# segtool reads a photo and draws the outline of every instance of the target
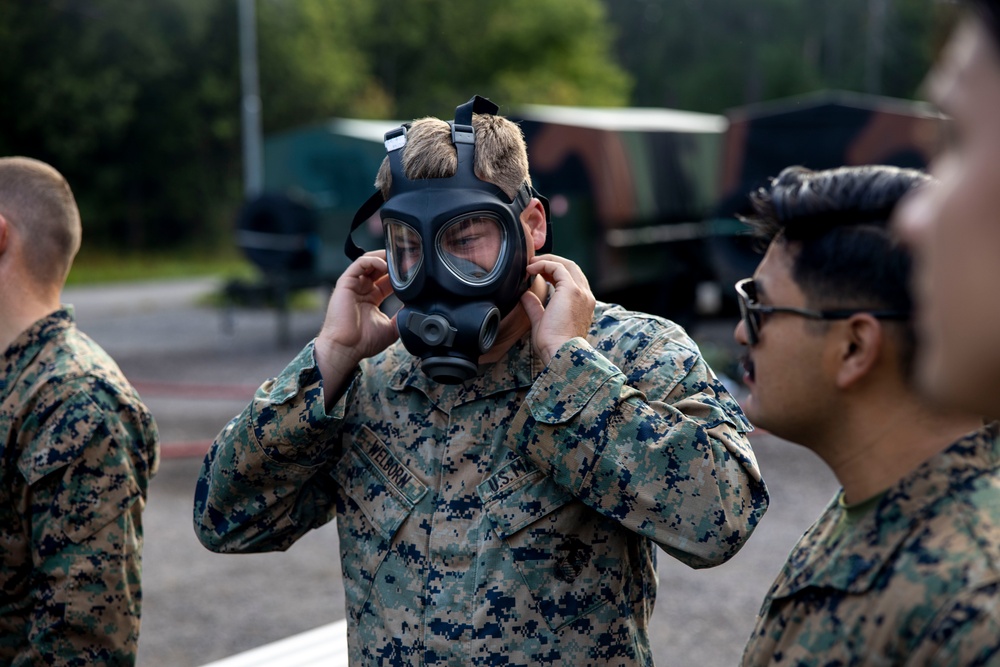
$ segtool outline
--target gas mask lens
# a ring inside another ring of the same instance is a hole
[[[475,213],[454,219],[439,231],[436,241],[436,252],[445,266],[458,278],[464,282],[473,285],[485,284],[492,280],[502,260],[506,243],[506,233],[500,221],[492,215],[481,213]]]
[[[420,235],[415,229],[404,223],[397,220],[388,219],[384,221],[386,230],[388,257],[392,282],[396,288],[401,289],[410,284],[421,266],[423,255]]]

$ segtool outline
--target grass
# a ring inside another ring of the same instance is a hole
[[[234,248],[211,253],[183,251],[157,252],[130,252],[101,249],[92,250],[83,248],[75,260],[66,284],[75,286],[119,282],[127,282],[179,278],[216,276],[229,279],[252,279],[258,276],[256,269]]]
[[[128,252],[103,249],[82,249],[76,258],[66,284],[76,286],[201,277],[218,277],[225,283],[236,281],[255,283],[263,279],[260,271],[236,249],[232,248],[213,253],[176,250],[165,252]],[[199,302],[199,306],[220,307],[232,304],[252,308],[276,307],[272,299],[260,301],[233,301],[226,293],[225,286],[221,285],[218,291],[205,295]],[[289,295],[288,308],[292,310],[313,310],[323,306],[313,290],[295,290]]]
[[[233,305],[238,307],[249,308],[275,308],[279,305],[273,297],[265,294],[247,298],[243,298],[227,294],[225,287],[215,292],[207,294],[198,300],[198,305],[217,308]],[[325,306],[315,290],[294,290],[289,293],[286,308],[295,311],[301,311],[316,310]]]

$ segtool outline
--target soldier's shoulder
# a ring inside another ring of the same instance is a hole
[[[953,588],[970,589],[986,583],[1000,581],[1000,541],[995,539],[1000,530],[1000,479],[992,469],[953,486],[926,509],[897,567],[905,570],[924,571],[928,581],[943,577],[953,581]]]
[[[90,338],[70,327],[51,340],[18,379],[13,391],[17,401],[22,444],[30,450],[33,442],[50,453],[62,450],[70,455],[109,418],[135,423],[148,439],[149,431],[155,430],[153,418],[135,390],[112,359]],[[37,452],[26,451],[25,455],[31,459],[37,458]]]
[[[952,649],[957,646],[975,653],[985,647],[997,647],[996,629],[1000,627],[1000,543],[996,538],[1000,527],[1000,482],[994,470],[988,470],[968,483],[952,487],[949,493],[933,506],[916,539],[896,569],[896,577],[922,583],[920,598],[935,605],[926,635]],[[960,662],[952,664],[972,664],[976,661]]]
[[[966,544],[957,548],[962,552],[978,553],[987,558],[996,571],[1000,573],[1000,542],[995,538],[1000,532],[1000,479],[996,469],[984,469],[980,473],[957,483],[951,492],[929,508],[930,521],[942,529],[950,525],[954,533],[953,539]]]
[[[51,342],[41,356],[34,372],[33,383],[39,392],[42,387],[63,389],[59,393],[70,391],[87,391],[99,404],[105,396],[114,397],[114,403],[140,404],[137,393],[113,358],[97,343],[87,335],[74,327],[69,327]]]
[[[652,353],[662,361],[667,357],[673,358],[681,366],[688,367],[701,353],[696,343],[681,326],[660,316],[626,309],[619,305],[597,302],[589,338],[591,344],[605,355],[609,355],[618,363],[628,364]]]
[[[611,339],[637,337],[644,339],[662,339],[697,351],[697,346],[684,328],[672,321],[657,315],[627,309],[617,304],[598,302],[595,307],[592,328],[592,332],[595,337]]]

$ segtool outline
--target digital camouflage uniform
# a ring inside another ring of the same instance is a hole
[[[284,549],[309,530],[337,518],[347,605],[350,653],[352,665],[651,665],[647,628],[657,586],[654,542],[693,568],[718,565],[737,553],[767,507],[767,494],[746,438],[746,420],[683,331],[665,320],[598,303],[588,340],[577,338],[565,344],[546,368],[533,356],[527,334],[503,358],[463,385],[441,385],[429,380],[399,342],[361,366],[345,393],[327,416],[312,343],[277,378],[264,383],[247,409],[226,427],[207,456],[196,493],[195,525],[203,544],[217,551],[244,552]]]
[[[851,522],[837,496],[797,544],[768,595],[743,658],[743,665],[851,666],[918,665],[951,666],[1000,665],[1000,476],[1000,442],[994,425],[962,439],[921,466],[885,493],[872,510]]]
[[[158,463],[158,439],[154,421],[114,362],[93,341],[77,330],[69,307],[42,319],[20,335],[0,358],[0,512],[0,665],[133,665],[135,660],[140,621],[140,560],[142,541],[141,515],[149,481]]]

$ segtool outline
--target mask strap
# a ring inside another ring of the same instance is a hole
[[[452,142],[458,152],[459,165],[459,172],[461,168],[461,163],[470,158],[473,152],[470,148],[475,145],[475,136],[472,121],[473,114],[485,114],[494,115],[499,111],[499,107],[488,99],[475,95],[467,102],[456,108],[454,120],[449,122]]]
[[[384,199],[380,190],[372,194],[369,198],[359,209],[356,213],[345,241],[344,252],[352,262],[364,254],[365,250],[358,246],[353,240],[352,235],[354,231],[379,210],[384,203]]]
[[[551,219],[549,203],[548,199],[542,195],[533,187],[524,181],[515,196],[515,201],[519,201],[521,212],[525,209],[530,202],[531,198],[536,198],[541,202],[544,211],[546,224],[546,236],[544,244],[538,251],[539,254],[546,254],[551,252],[552,248],[552,238]]]
[[[530,196],[537,199],[542,203],[545,215],[546,223],[546,238],[544,244],[538,251],[539,254],[549,254],[552,250],[552,234],[551,219],[549,201],[546,197],[542,195],[532,186],[527,186]]]
[[[496,115],[499,110],[499,106],[487,99],[475,94],[468,102],[457,107],[455,113],[454,123],[458,125],[471,126],[473,114],[483,114]]]
[[[345,241],[344,250],[350,260],[354,261],[364,254],[364,250],[355,243],[352,237],[353,232],[380,209],[385,202],[381,190],[377,190],[358,210],[355,215]],[[409,124],[406,123],[385,133],[384,138],[384,143],[390,162],[390,169],[393,179],[403,178],[400,156],[401,150],[406,143],[406,135]]]

